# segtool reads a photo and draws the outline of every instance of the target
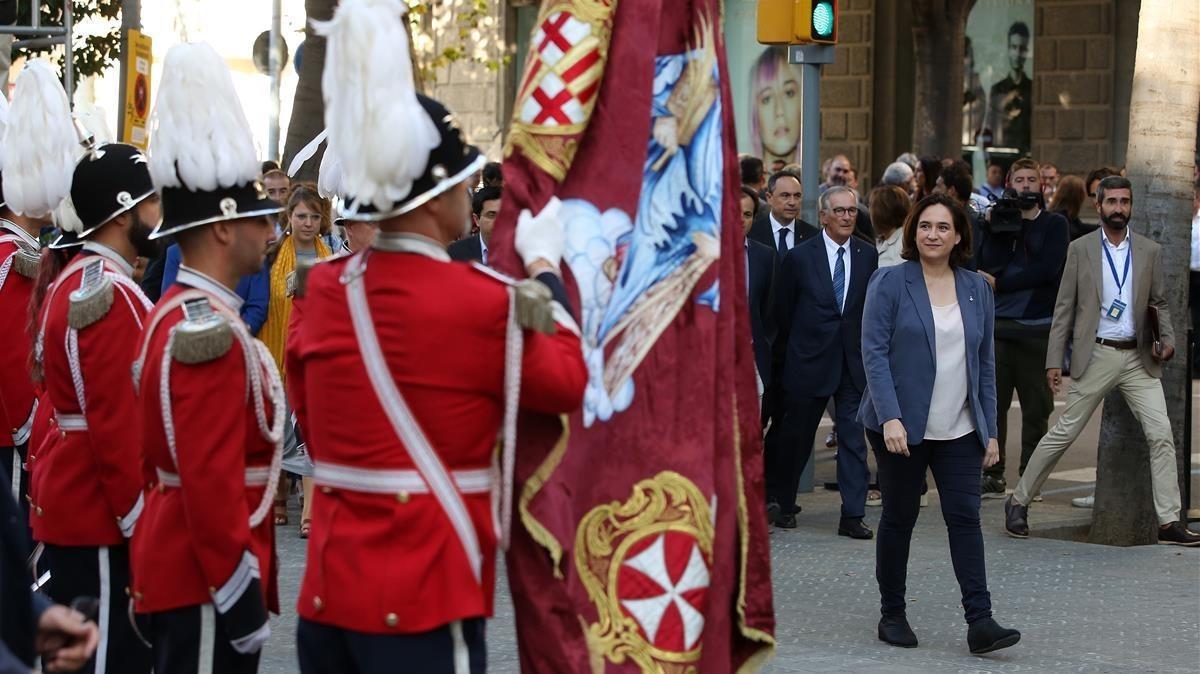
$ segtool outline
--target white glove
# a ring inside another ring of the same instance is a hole
[[[565,234],[563,225],[558,216],[562,204],[557,197],[552,197],[535,217],[528,209],[520,211],[516,228],[514,244],[516,251],[526,266],[538,260],[544,260],[556,268],[559,266],[565,246]]]

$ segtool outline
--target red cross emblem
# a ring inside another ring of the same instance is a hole
[[[518,118],[521,123],[537,126],[568,126],[584,123],[598,88],[603,67],[598,40],[592,26],[566,10],[551,13],[544,19],[533,36],[530,62],[519,96]]]
[[[703,614],[710,580],[708,564],[696,539],[689,534],[677,531],[668,531],[644,539],[631,546],[619,570],[617,580],[617,595],[623,612],[634,619],[647,642],[654,647],[668,652],[679,653],[690,651],[696,647],[704,626]]]

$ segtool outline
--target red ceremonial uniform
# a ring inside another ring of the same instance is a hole
[[[289,396],[316,467],[312,535],[298,609],[304,619],[363,633],[392,634],[425,632],[461,619],[492,615],[496,532],[490,489],[496,488],[490,470],[504,411],[506,334],[509,316],[509,285],[479,269],[450,261],[444,249],[425,237],[382,234],[374,247],[358,255],[317,264],[309,274],[303,299],[295,301],[286,359]],[[351,316],[344,274],[355,274],[361,258],[363,290],[387,370],[436,456],[457,485],[477,537],[482,560],[480,582],[448,514],[421,475],[412,451],[402,443],[373,387]],[[525,330],[520,385],[520,407],[545,413],[567,413],[579,406],[587,377],[579,340],[568,316],[552,336]]]
[[[33,278],[23,274],[18,256],[21,251],[36,256],[41,245],[18,225],[5,220],[0,220],[0,317],[5,327],[0,333],[0,447],[22,445],[27,438],[34,408],[35,396],[28,365],[28,359],[31,352],[31,337],[27,328],[29,307],[33,289]]]
[[[184,266],[148,318],[141,346],[139,389],[145,459],[158,476],[133,537],[131,555],[133,596],[137,613],[149,613],[211,603],[223,614],[241,598],[253,578],[259,578],[267,608],[278,612],[273,520],[261,516],[269,509],[274,483],[269,475],[278,473],[278,443],[263,430],[264,421],[278,431],[283,420],[275,417],[272,400],[254,369],[278,376],[269,357],[265,359],[236,317],[242,299],[216,281]],[[181,302],[191,295],[206,299],[230,333],[221,353],[185,359],[177,347],[189,323]],[[252,512],[261,515],[255,527],[249,524]],[[168,342],[174,338],[176,350],[168,352]],[[164,400],[160,393],[169,387],[169,399]],[[172,451],[168,434],[173,435],[175,446]]]
[[[131,534],[143,504],[142,442],[130,369],[138,344],[138,337],[151,304],[131,278],[132,267],[113,250],[91,242],[60,274],[47,298],[39,338],[46,400],[51,404],[50,430],[30,463],[33,510],[31,519],[35,540],[63,546],[102,546],[119,544]],[[82,300],[71,295],[83,285],[85,275],[104,286]],[[94,310],[97,302],[108,308],[101,313]],[[94,313],[81,318],[90,308]]]

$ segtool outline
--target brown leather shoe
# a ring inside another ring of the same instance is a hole
[[[1180,521],[1176,521],[1165,525],[1160,526],[1158,532],[1158,544],[1176,545],[1188,547],[1200,547],[1200,534],[1190,530]]]

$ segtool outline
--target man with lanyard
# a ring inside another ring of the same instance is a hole
[[[1131,182],[1121,176],[1103,178],[1097,190],[1096,205],[1102,224],[1099,242],[1093,234],[1071,242],[1056,304],[1046,360],[1046,375],[1049,386],[1057,393],[1062,385],[1062,366],[1069,339],[1072,350],[1066,407],[1053,428],[1042,438],[1013,494],[1005,501],[1006,531],[1015,538],[1029,537],[1028,508],[1065,451],[1075,441],[1104,397],[1114,389],[1119,390],[1136,418],[1140,419],[1149,449],[1154,504],[1158,520],[1157,537],[1158,543],[1200,547],[1200,535],[1188,529],[1180,518],[1181,504],[1174,440],[1161,383],[1162,365],[1174,355],[1174,336],[1159,265],[1161,245],[1129,230],[1133,199]],[[1159,323],[1157,336],[1150,322],[1155,312]]]
[[[136,256],[153,252],[148,237],[160,218],[159,200],[151,182],[145,156],[134,146],[109,143],[86,153],[74,169],[71,196],[77,218],[62,223],[63,230],[83,240],[83,249],[58,276],[45,302],[36,342],[35,360],[39,362],[47,397],[54,410],[49,438],[31,464],[34,538],[46,545],[41,561],[52,576],[45,589],[53,601],[69,605],[80,596],[98,598],[97,623],[104,638],[88,671],[150,672],[150,652],[134,632],[126,616],[128,600],[124,592],[129,583],[129,555],[127,543],[144,505],[141,426],[130,423],[137,411],[130,371],[144,319],[152,305],[131,277]]]
[[[321,31],[329,39],[325,94],[329,148],[343,161],[347,219],[377,221],[381,232],[372,246],[354,255],[316,264],[294,305],[287,357],[289,395],[315,463],[314,523],[299,601],[298,648],[302,673],[342,674],[405,671],[435,673],[484,672],[484,621],[493,611],[497,533],[503,542],[513,507],[510,490],[519,387],[519,407],[554,414],[570,413],[580,405],[587,377],[578,335],[558,270],[564,240],[555,200],[535,218],[522,213],[514,244],[531,279],[517,283],[478,265],[451,263],[445,247],[461,236],[468,220],[467,180],[484,162],[477,149],[467,145],[452,114],[441,103],[414,93],[404,27],[406,4],[395,0],[345,0]],[[388,146],[388,162],[359,150]],[[494,447],[503,424],[504,450],[496,466]],[[372,106],[389,106],[389,116],[365,115]],[[380,84],[366,91],[353,88],[363,81]]]
[[[156,477],[132,540],[132,597],[142,628],[153,648],[154,671],[189,674],[243,674],[257,671],[261,649],[270,634],[267,610],[278,611],[273,524],[268,517],[280,470],[284,399],[278,372],[264,345],[249,334],[238,312],[242,300],[233,291],[241,277],[261,269],[279,205],[267,199],[258,180],[259,165],[245,118],[224,61],[208,44],[176,44],[167,54],[155,111],[157,119],[150,150],[150,174],[162,199],[163,220],[150,238],[174,235],[183,255],[178,277],[147,318],[133,370],[139,393],[146,464]],[[212,115],[203,110],[215,100],[230,108],[224,115]]]
[[[0,115],[6,118],[0,157],[4,166],[0,218],[0,319],[5,327],[0,338],[0,460],[6,479],[4,485],[18,494],[26,528],[29,522],[28,473],[25,464],[27,444],[36,410],[36,397],[28,366],[33,344],[28,319],[41,245],[37,237],[69,190],[70,163],[77,154],[78,140],[73,128],[67,98],[57,77],[48,62],[38,59],[30,61],[17,78],[12,109],[0,109]]]

